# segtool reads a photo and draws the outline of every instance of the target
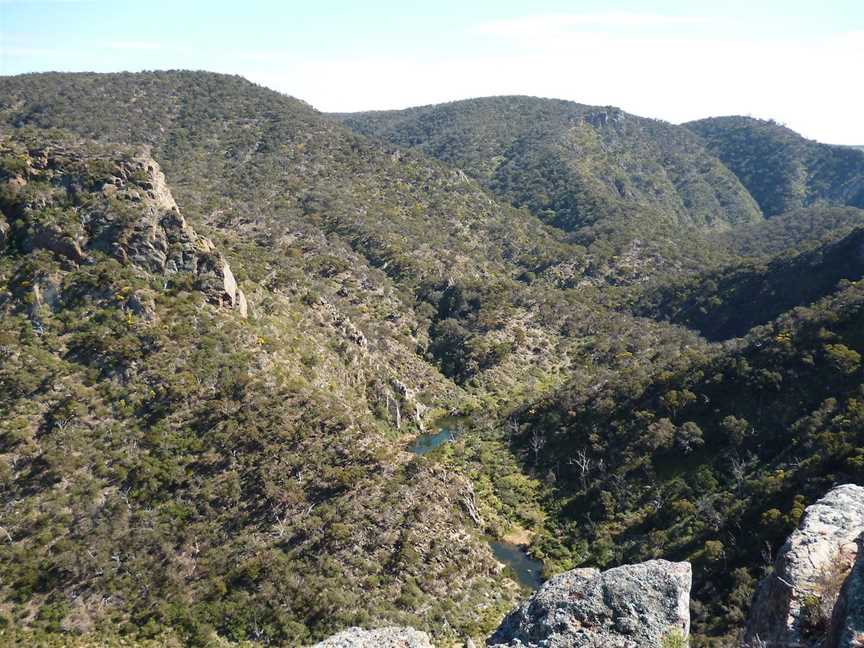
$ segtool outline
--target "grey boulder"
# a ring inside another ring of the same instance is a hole
[[[844,484],[833,489],[815,504],[807,508],[798,529],[793,532],[778,554],[772,574],[760,581],[753,599],[745,635],[745,645],[772,648],[797,648],[821,645],[827,630],[819,626],[842,613],[834,610],[841,587],[849,574],[858,553],[858,539],[864,531],[864,487]]]
[[[604,572],[594,569],[579,569],[564,573],[548,581],[538,591],[507,617],[498,629],[487,642],[487,646],[501,648],[659,648],[665,638],[677,635],[683,639],[688,636],[690,627],[689,598],[692,581],[692,571],[689,562],[674,563],[663,560],[613,568]]]

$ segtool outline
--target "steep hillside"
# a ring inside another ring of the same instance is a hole
[[[34,75],[2,79],[2,118],[12,127],[66,128],[88,137],[151,145],[189,218],[212,233],[239,260],[240,272],[279,290],[296,290],[297,276],[312,273],[339,286],[325,294],[298,295],[314,304],[323,298],[338,317],[347,319],[367,335],[377,326],[390,334],[376,336],[381,344],[440,356],[449,344],[431,339],[447,334],[434,324],[449,317],[443,296],[457,289],[476,293],[462,320],[483,309],[484,317],[467,322],[458,333],[470,368],[450,367],[447,371],[462,382],[504,362],[502,340],[489,338],[494,323],[507,319],[521,322],[541,336],[543,347],[556,346],[558,334],[536,321],[541,304],[548,300],[540,288],[528,289],[525,277],[550,277],[542,284],[568,285],[581,277],[585,252],[526,213],[496,203],[464,175],[426,158],[370,142],[321,117],[305,104],[237,78],[204,73],[170,72],[110,75]],[[557,371],[559,360],[538,363],[534,355],[507,354],[514,374],[530,370]],[[397,301],[380,300],[368,276],[390,289]],[[407,381],[409,387],[420,392],[425,386]]]
[[[685,125],[702,137],[709,149],[719,157],[738,177],[756,199],[766,216],[772,216],[802,207],[818,204],[864,207],[864,151],[851,147],[825,145],[805,138],[776,122],[735,116],[706,119],[692,122]]]
[[[325,118],[301,102],[234,77],[194,72],[160,72],[137,74],[40,74],[0,79],[0,119],[13,128],[66,128],[88,137],[147,144],[164,169],[188,218],[220,242],[242,277],[249,276],[277,290],[297,292],[298,277],[312,274],[329,285],[324,293],[300,291],[300,297],[334,311],[368,335],[377,328],[376,344],[389,347],[401,366],[406,348],[423,361],[431,360],[449,378],[470,389],[472,404],[498,407],[503,400],[516,403],[527,394],[542,391],[566,379],[567,372],[591,363],[593,340],[645,333],[631,351],[640,363],[658,356],[657,339],[679,339],[681,332],[604,309],[593,286],[644,281],[663,258],[641,239],[629,239],[609,277],[591,261],[592,254],[615,246],[599,239],[591,254],[526,211],[496,202],[465,174],[421,155],[362,137]],[[377,277],[399,302],[381,302],[365,277]],[[423,392],[429,379],[410,376],[400,378],[414,392]],[[680,131],[688,142],[696,141],[688,131]],[[608,363],[616,367],[621,360],[611,356]]]
[[[526,408],[500,437],[523,452],[523,461],[539,476],[546,475],[547,517],[537,525],[534,546],[552,573],[581,564],[604,566],[661,557],[694,562],[693,616],[696,647],[737,645],[734,635],[741,629],[755,581],[805,508],[835,483],[861,483],[864,478],[864,402],[862,396],[864,337],[864,284],[857,282],[809,308],[798,308],[736,344],[691,355],[689,364],[658,373],[646,380],[623,373],[590,391],[578,384]]]
[[[0,531],[9,542],[0,543],[0,623],[49,631],[125,633],[138,638],[177,636],[190,645],[209,645],[214,636],[296,644],[350,624],[411,620],[442,635],[485,631],[512,601],[487,546],[473,536],[463,502],[474,497],[468,482],[399,451],[392,441],[396,426],[383,425],[370,394],[373,369],[384,384],[396,361],[370,338],[310,303],[251,280],[242,280],[248,302],[218,246],[196,233],[181,214],[157,164],[143,149],[82,141],[57,134],[17,134],[0,142]],[[410,391],[401,390],[380,405],[402,404],[408,419]]]
[[[483,99],[395,112],[326,117],[302,102],[233,77],[198,72],[47,74],[0,78],[0,620],[0,644],[13,627],[24,644],[49,633],[178,646],[250,641],[257,645],[298,645],[352,625],[401,624],[427,630],[443,645],[487,634],[519,594],[483,537],[527,543],[549,574],[581,565],[606,566],[655,557],[694,560],[696,646],[729,640],[742,617],[766,540],[775,545],[797,520],[802,505],[837,479],[864,479],[861,411],[864,211],[821,197],[767,221],[741,183],[693,131],[603,108],[521,97]],[[422,459],[403,450],[443,414],[460,414],[465,432]]]
[[[380,112],[340,115],[342,121],[360,132],[374,135],[407,147],[414,147],[459,167],[514,204],[525,205],[562,229],[575,229],[596,223],[615,207],[644,207],[673,217],[677,223],[719,227],[758,219],[758,211],[737,182],[687,131],[659,121],[639,118],[612,107],[599,108],[565,101],[518,97],[493,97],[391,112]]]
[[[397,111],[334,115],[337,119],[359,132],[422,151],[463,169],[496,195],[517,206],[525,206],[549,224],[577,234],[577,240],[592,247],[593,254],[605,261],[634,243],[641,253],[676,261],[710,254],[708,249],[682,245],[683,239],[705,229],[727,229],[733,225],[761,220],[759,209],[742,185],[687,129],[627,114],[616,108],[587,106],[565,101],[520,97],[492,97]]]
[[[849,207],[815,206],[793,210],[753,224],[738,227],[731,231],[719,232],[711,236],[713,243],[721,245],[733,255],[745,257],[767,257],[779,254],[806,250],[843,237],[857,227],[864,225],[864,209]]]
[[[710,340],[721,340],[743,336],[755,326],[763,324],[798,306],[806,306],[835,291],[841,281],[857,281],[864,276],[864,229],[859,227],[843,238],[797,254],[784,254],[769,260],[744,262],[694,277],[689,281],[665,286],[645,296],[640,306],[643,314],[667,318],[671,321],[697,329]]]
[[[368,140],[320,116],[305,104],[231,76],[180,73],[36,75],[0,79],[2,130],[2,369],[2,532],[13,541],[2,546],[1,622],[43,631],[93,632],[122,630],[142,637],[173,633],[194,644],[220,637],[294,644],[352,624],[406,622],[446,638],[480,636],[497,622],[515,595],[479,534],[504,534],[517,515],[513,507],[501,508],[442,463],[411,459],[399,449],[443,412],[480,412],[491,419],[574,378],[587,384],[622,371],[641,374],[675,361],[683,348],[705,346],[696,336],[680,328],[611,311],[585,281],[586,252],[526,211],[499,204],[465,174],[418,154]]]
[[[234,77],[206,73],[160,72],[139,74],[97,75],[29,75],[0,79],[4,97],[0,113],[10,126],[61,127],[90,138],[151,145],[172,181],[181,202],[210,225],[246,230],[286,228],[310,221],[328,233],[335,231],[359,239],[351,242],[367,254],[390,254],[400,267],[387,273],[396,276],[410,260],[397,258],[400,244],[422,240],[436,251],[411,250],[416,262],[410,274],[414,280],[466,274],[479,276],[535,269],[547,260],[528,259],[532,253],[566,252],[540,225],[491,203],[480,190],[448,168],[365,141],[324,119],[304,103]],[[381,266],[389,259],[373,259]]]

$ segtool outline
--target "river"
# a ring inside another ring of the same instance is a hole
[[[507,566],[519,584],[532,590],[538,589],[542,583],[542,562],[534,559],[518,545],[502,541],[490,540],[489,545],[497,560]],[[455,440],[459,434],[463,433],[467,419],[463,417],[446,417],[436,421],[433,431],[419,436],[409,447],[409,451],[418,456],[424,456],[444,444]]]

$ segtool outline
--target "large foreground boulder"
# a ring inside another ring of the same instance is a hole
[[[800,527],[791,535],[778,554],[772,574],[760,581],[754,596],[745,636],[745,645],[769,648],[798,648],[825,645],[826,636],[833,634],[836,642],[851,622],[850,615],[861,619],[861,584],[848,576],[859,552],[859,540],[864,530],[864,488],[856,485],[843,485],[833,489],[820,501],[806,509]],[[864,646],[863,642],[833,645]]]
[[[692,575],[690,564],[656,560],[644,563],[619,567],[604,572],[594,569],[579,569],[564,573],[545,583],[540,590],[509,615],[488,641],[486,645],[502,648],[659,648],[666,637],[688,637],[690,624],[689,603]]]
[[[409,627],[387,627],[373,630],[366,630],[359,628],[350,628],[335,635],[317,644],[312,648],[434,648],[427,634]]]

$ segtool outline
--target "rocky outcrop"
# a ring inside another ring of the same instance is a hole
[[[101,186],[103,194],[135,204],[136,217],[131,220],[111,208],[91,211],[85,225],[90,235],[88,247],[106,252],[121,261],[154,273],[169,275],[180,272],[190,273],[197,278],[197,285],[211,302],[238,310],[244,318],[247,314],[247,303],[226,260],[218,251],[210,239],[199,236],[183,217],[165,181],[164,175],[156,162],[147,156],[142,154],[120,166],[115,175]]]
[[[690,564],[656,560],[644,563],[615,568],[604,572],[594,569],[579,569],[564,573],[552,579],[516,610],[510,614],[487,642],[487,646],[498,648],[573,648],[580,647],[613,648],[659,648],[664,638],[679,635],[686,638],[690,628],[689,603],[692,575]]]
[[[827,621],[834,616],[836,625],[844,614],[835,604],[839,599],[845,602],[840,606],[853,613],[863,602],[854,595],[857,581],[853,580],[844,585],[858,554],[860,537],[864,531],[864,488],[856,485],[844,485],[834,489],[818,502],[806,509],[800,527],[791,535],[778,554],[772,574],[761,580],[754,596],[745,636],[745,645],[772,648],[796,648],[821,645],[827,632]],[[848,594],[844,597],[838,597],[842,587]]]
[[[404,413],[410,413],[411,418],[421,433],[426,431],[423,417],[427,409],[417,396],[416,392],[400,380],[396,378],[392,378],[390,384],[395,393],[396,397],[395,401],[397,410],[397,428],[401,428],[401,418],[398,414],[400,411]]]
[[[858,538],[858,554],[854,565],[842,588],[833,612],[825,648],[862,648],[864,644],[864,552],[860,551],[864,543],[864,538]]]
[[[249,306],[227,262],[210,239],[200,236],[184,219],[168,187],[159,165],[144,151],[107,156],[91,151],[84,153],[65,143],[18,153],[26,163],[26,179],[16,175],[5,180],[7,186],[2,208],[12,223],[0,222],[0,248],[11,238],[22,252],[46,250],[74,265],[90,263],[96,253],[106,254],[123,263],[153,274],[168,276],[179,273],[190,273],[195,279],[195,286],[205,294],[209,302],[237,310],[245,318]],[[0,169],[0,181],[5,170]]]
[[[364,352],[368,350],[368,343],[367,339],[361,330],[357,328],[348,316],[342,312],[332,303],[322,297],[319,300],[319,304],[330,319],[333,325],[339,330],[345,338],[357,346],[360,350]]]
[[[486,642],[487,648],[660,648],[667,637],[688,638],[690,624],[689,603],[692,575],[690,564],[656,560],[612,569],[602,572],[595,569],[579,569],[564,573],[552,579],[506,618],[498,629]],[[317,644],[312,648],[433,648],[428,634],[406,627],[389,627],[373,630],[350,628]],[[469,638],[465,645],[474,646]]]
[[[387,627],[373,630],[366,630],[359,628],[350,628],[331,637],[317,644],[312,648],[434,648],[427,634],[408,627]]]
[[[22,249],[26,252],[32,252],[40,249],[47,250],[59,256],[67,258],[76,263],[81,263],[87,260],[82,250],[79,241],[55,226],[36,223],[31,229],[27,236],[22,239]]]
[[[9,231],[9,227],[4,217],[0,213],[0,252],[6,247],[8,241]]]

